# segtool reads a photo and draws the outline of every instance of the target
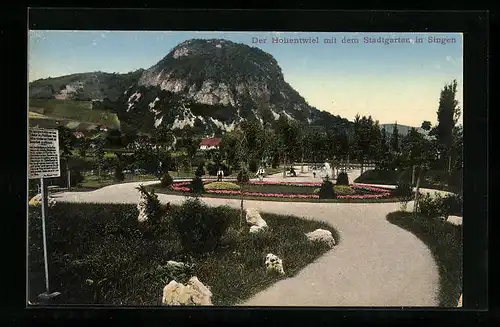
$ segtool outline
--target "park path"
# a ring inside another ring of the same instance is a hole
[[[406,306],[437,306],[439,278],[438,269],[430,251],[419,239],[409,232],[387,222],[386,215],[399,209],[399,203],[324,203],[255,201],[245,200],[245,208],[255,208],[262,212],[296,215],[308,219],[323,221],[328,223],[339,231],[341,239],[337,246],[300,271],[296,276],[282,280],[262,291],[240,305],[247,306]],[[141,184],[147,185],[157,183],[158,182],[130,183],[114,185],[90,192],[70,192],[53,194],[57,201],[76,202],[117,203],[138,203],[140,194],[134,188]],[[211,206],[226,205],[239,208],[240,202],[236,199],[204,198],[204,202]],[[178,204],[184,200],[184,196],[158,194],[160,202]],[[313,178],[299,175],[298,178],[306,180]],[[285,272],[287,263],[285,259],[284,264]]]

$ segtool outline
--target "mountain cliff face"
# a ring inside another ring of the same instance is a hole
[[[125,104],[118,113],[120,119],[143,130],[154,128],[168,128],[173,130],[191,128],[200,133],[211,134],[218,134],[231,130],[240,120],[256,120],[270,125],[281,116],[313,125],[344,127],[348,125],[348,121],[319,110],[311,106],[284,80],[282,72],[276,60],[269,54],[257,48],[221,39],[200,40],[192,39],[180,44],[155,65],[143,72],[137,83],[126,91],[123,98]]]
[[[269,54],[257,48],[221,39],[190,39],[178,45],[156,64],[148,69],[134,72],[124,76],[114,75],[114,88],[105,87],[99,83],[109,77],[94,78],[96,73],[72,75],[68,76],[64,81],[56,83],[40,83],[48,80],[34,81],[30,87],[30,95],[37,97],[44,92],[53,97],[63,97],[69,94],[73,99],[77,95],[81,97],[81,93],[72,90],[87,90],[87,97],[100,99],[107,98],[114,102],[112,109],[116,112],[123,126],[147,133],[156,129],[166,129],[179,132],[191,129],[196,134],[212,134],[219,135],[231,130],[240,120],[254,120],[271,125],[282,116],[310,125],[322,128],[347,128],[350,124],[347,120],[310,106],[303,97],[286,82],[277,61]]]

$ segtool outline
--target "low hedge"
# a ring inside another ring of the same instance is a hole
[[[239,190],[240,188],[240,186],[234,183],[230,182],[212,182],[205,185],[205,190]]]

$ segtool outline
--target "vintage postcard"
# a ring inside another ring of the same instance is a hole
[[[35,305],[55,303],[130,306],[185,306],[456,307],[462,304],[463,104],[463,36],[459,33],[221,32],[174,31],[81,31],[29,30],[29,85],[28,304]]]

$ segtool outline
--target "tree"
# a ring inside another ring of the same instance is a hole
[[[397,122],[393,125],[393,129],[390,141],[390,148],[392,152],[396,154],[399,153],[400,147],[399,136],[399,132]]]
[[[445,84],[444,88],[441,91],[437,116],[438,123],[434,133],[440,146],[440,149],[443,155],[443,159],[447,158],[448,173],[451,173],[452,159],[453,131],[461,113],[460,108],[456,99],[457,85],[457,81],[453,80],[450,84]],[[446,160],[442,163],[446,166]]]
[[[299,147],[299,128],[296,122],[290,120],[282,115],[278,120],[277,125],[277,131],[279,142],[279,149],[283,159],[284,167],[283,173],[283,177],[286,177],[286,168],[288,160],[292,161],[294,155],[297,151]]]
[[[415,198],[414,213],[417,213],[419,202],[419,191],[421,179],[432,163],[437,157],[437,152],[433,142],[426,139],[423,135],[412,128],[408,134],[403,140],[401,147],[402,147],[402,154],[408,166],[417,167],[418,170],[417,175],[417,181],[415,193]]]
[[[422,129],[426,131],[430,131],[432,127],[432,125],[430,121],[423,121],[421,127]]]
[[[101,176],[101,172],[104,162],[105,151],[104,150],[106,142],[104,138],[102,136],[98,136],[95,140],[95,148],[94,155],[98,168],[98,177],[100,180]]]
[[[241,169],[238,175],[238,181],[240,184],[240,228],[242,227],[242,223],[244,215],[244,187],[248,181],[248,167],[249,155],[248,157],[249,149],[249,144],[247,136],[249,129],[244,128],[241,124],[234,130],[234,136],[238,141],[236,144],[236,157],[240,164]]]
[[[59,142],[59,150],[61,159],[65,162],[66,171],[68,180],[67,186],[69,190],[71,186],[69,163],[69,161],[72,156],[72,152],[74,148],[76,142],[76,138],[72,133],[70,129],[64,126],[58,126]]]
[[[237,134],[234,130],[223,135],[221,143],[221,152],[226,161],[228,168],[232,170],[233,166],[237,162],[238,158],[237,147],[238,143]]]
[[[380,140],[381,146],[380,150],[381,154],[381,161],[380,166],[381,164],[382,169],[386,169],[389,163],[389,147],[387,137],[387,133],[385,128],[384,126],[381,130],[381,142]]]
[[[188,137],[184,139],[184,143],[185,151],[186,151],[189,162],[190,168],[191,169],[194,158],[199,148],[200,140],[197,138],[193,138],[195,137],[188,136]]]

